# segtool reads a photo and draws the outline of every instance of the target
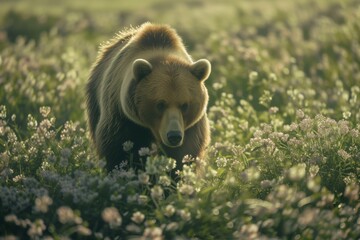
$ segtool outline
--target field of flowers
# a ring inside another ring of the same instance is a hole
[[[86,0],[72,1],[20,0],[1,2],[0,19],[0,239],[275,239],[360,239],[360,4],[358,0],[235,1],[197,0],[178,1],[150,0],[141,5],[135,1],[98,1],[97,5]],[[170,178],[170,172],[175,167],[173,160],[154,154],[152,149],[138,149],[146,162],[146,171],[138,172],[125,165],[109,173],[104,170],[104,160],[97,157],[89,137],[86,123],[84,91],[90,68],[96,57],[98,45],[123,27],[138,25],[146,21],[166,23],[176,28],[194,58],[209,58],[214,69],[207,85],[210,96],[208,113],[211,123],[212,141],[205,159],[184,159],[184,169],[178,172],[177,182]]]

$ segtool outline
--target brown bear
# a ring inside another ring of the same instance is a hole
[[[146,23],[137,28],[130,28],[120,33],[110,42],[102,46],[97,60],[92,69],[86,89],[88,119],[91,135],[100,156],[105,157],[108,171],[112,169],[118,164],[127,159],[128,155],[123,148],[124,142],[129,141],[133,142],[133,156],[138,159],[138,150],[143,147],[149,147],[152,143],[156,143],[166,156],[176,159],[178,168],[181,168],[181,163],[184,156],[203,157],[205,149],[210,140],[209,124],[206,112],[208,100],[208,94],[204,82],[209,76],[212,67],[207,59],[202,59],[194,62],[186,50],[181,39],[177,34],[175,30],[166,25],[158,25]]]

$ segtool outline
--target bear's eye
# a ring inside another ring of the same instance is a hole
[[[180,108],[182,112],[186,112],[187,111],[189,106],[188,103],[185,103],[181,105]]]
[[[159,112],[163,112],[166,108],[166,102],[162,100],[162,101],[157,102],[156,107],[156,108]]]

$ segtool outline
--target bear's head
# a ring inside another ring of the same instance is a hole
[[[208,60],[204,59],[199,60],[191,64],[176,58],[168,58],[148,60],[140,59],[135,60],[132,65],[134,78],[136,85],[133,97],[133,102],[137,114],[136,118],[144,126],[149,128],[157,141],[169,147],[178,147],[182,145],[184,138],[184,132],[200,120],[205,114],[208,101],[208,94],[204,82],[209,76],[211,70],[211,66]]]

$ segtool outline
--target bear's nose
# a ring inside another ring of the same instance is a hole
[[[180,131],[169,131],[167,134],[167,136],[168,140],[171,145],[176,146],[180,143],[182,139],[182,135]]]

